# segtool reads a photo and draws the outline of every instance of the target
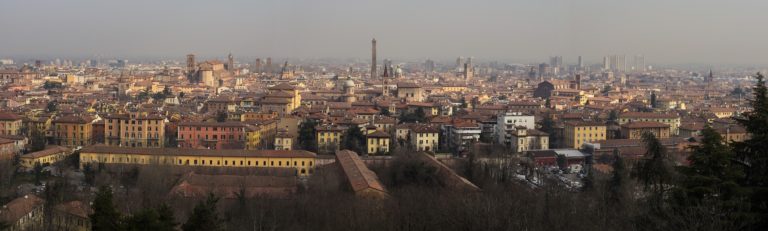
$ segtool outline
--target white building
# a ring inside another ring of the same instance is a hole
[[[481,129],[479,125],[475,123],[463,122],[458,122],[445,127],[449,128],[448,129],[448,145],[451,150],[461,152],[465,150],[470,147],[470,145],[480,140]]]
[[[535,129],[535,117],[532,115],[526,115],[520,112],[506,112],[508,113],[501,114],[497,116],[497,122],[495,128],[494,136],[499,144],[511,145],[511,139],[513,134],[517,127],[523,127],[527,129]]]

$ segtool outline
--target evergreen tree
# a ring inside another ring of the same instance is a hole
[[[594,189],[595,185],[595,177],[592,169],[585,169],[586,171],[586,175],[581,179],[582,183],[582,191],[591,191]]]
[[[348,149],[354,151],[360,155],[364,154],[366,149],[366,140],[365,136],[359,128],[354,125],[347,130],[345,135],[343,139],[343,148]]]
[[[612,165],[613,169],[612,173],[607,185],[608,189],[608,201],[612,204],[618,206],[622,206],[627,199],[627,174],[624,161],[618,149],[614,149],[613,154],[614,161]]]
[[[49,101],[46,106],[46,111],[49,112],[53,112],[57,111],[57,109],[58,105],[56,101]]]
[[[158,224],[159,222],[158,230],[163,231],[174,231],[176,226],[178,225],[175,218],[174,213],[171,207],[164,203],[157,208],[158,218]]]
[[[426,122],[426,114],[423,108],[422,107],[418,107],[415,111],[415,114],[414,112],[417,121],[422,122]]]
[[[764,76],[758,72],[756,77],[757,81],[756,85],[753,89],[753,98],[751,102],[753,110],[745,113],[743,117],[735,119],[750,133],[750,138],[742,142],[736,142],[733,146],[740,164],[744,165],[744,176],[740,184],[750,191],[751,207],[758,222],[753,229],[764,230],[768,229],[768,144],[768,112],[768,90],[765,85]]]
[[[219,217],[216,207],[216,205],[219,199],[211,193],[206,200],[198,203],[195,207],[192,213],[187,221],[181,228],[185,231],[218,231],[222,230],[222,221]]]
[[[219,122],[224,122],[226,121],[228,116],[226,111],[218,111],[216,114],[216,121]]]
[[[642,139],[645,144],[646,152],[644,158],[637,163],[633,172],[633,176],[643,184],[645,189],[649,193],[651,205],[661,209],[662,203],[666,193],[673,183],[673,173],[672,164],[667,154],[666,149],[653,133],[647,132],[642,135]]]
[[[161,92],[157,92],[157,93],[152,94],[151,98],[155,100],[156,101],[160,101],[165,99],[166,95]]]
[[[155,230],[159,230],[159,223],[157,211],[153,209],[143,209],[128,217],[125,221],[125,230],[130,231]]]
[[[172,96],[173,94],[169,86],[165,85],[163,90],[162,93],[164,96],[169,97],[167,96]]]
[[[30,142],[30,146],[29,151],[32,152],[40,151],[45,149],[47,142],[45,135],[42,131],[35,126],[33,126],[32,133],[31,131],[29,142]]]
[[[90,216],[92,230],[97,231],[103,231],[101,230],[109,231],[120,230],[120,221],[121,215],[116,209],[113,203],[113,197],[112,190],[106,186],[101,186],[95,196],[92,206],[93,212]]]
[[[683,178],[679,187],[676,188],[676,202],[687,204],[698,204],[703,202],[724,201],[729,201],[735,198],[737,194],[741,191],[737,181],[742,175],[740,167],[736,165],[732,162],[733,154],[727,145],[725,145],[721,136],[711,126],[706,126],[702,131],[702,137],[700,145],[693,147],[691,154],[688,158],[690,162],[690,166],[680,168]]]
[[[141,231],[145,230],[162,231],[174,231],[177,224],[171,208],[166,204],[161,204],[159,207],[143,209],[126,218],[124,222],[124,230],[131,231]]]
[[[385,107],[381,110],[380,114],[386,116],[387,116],[391,115],[391,111],[390,113],[389,108]]]
[[[545,115],[541,123],[541,130],[548,134],[549,136],[549,140],[550,148],[557,148],[555,147],[558,142],[555,130],[555,122],[549,115]]]
[[[618,112],[615,110],[611,110],[609,114],[608,119],[610,121],[616,121],[618,118]]]
[[[657,108],[657,97],[654,91],[653,93],[652,91],[650,99],[650,103],[652,108]]]
[[[546,98],[545,101],[545,107],[547,108],[551,108],[551,105],[550,98]]]
[[[299,144],[304,150],[313,151],[317,151],[317,146],[316,129],[317,123],[315,120],[307,119],[300,124],[299,129],[299,133],[298,140]]]
[[[148,88],[143,91],[140,92],[136,97],[137,100],[142,101],[143,101],[149,98],[151,94],[150,93]]]

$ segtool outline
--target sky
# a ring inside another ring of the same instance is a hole
[[[454,60],[457,56],[474,57],[478,60],[497,60],[505,62],[542,62],[555,55],[563,56],[566,63],[573,63],[580,54],[587,63],[601,63],[603,56],[612,54],[645,55],[647,63],[676,63],[768,65],[768,0],[462,0],[386,0],[382,1],[350,0],[144,0],[118,1],[92,0],[0,0],[0,57],[47,57],[166,58],[182,60],[186,54],[193,53],[203,57],[225,57],[230,51],[237,57],[347,58],[370,59],[370,39],[377,38],[379,59],[388,58],[403,60]]]

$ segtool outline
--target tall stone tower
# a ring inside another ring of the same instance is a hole
[[[188,54],[187,57],[187,73],[190,74],[194,72],[196,68],[195,57],[195,55],[193,54]]]
[[[272,59],[271,57],[267,57],[266,64],[266,68],[265,72],[270,73],[274,72],[273,71],[272,68]]]
[[[227,70],[229,71],[233,71],[234,69],[234,59],[232,54],[230,52],[228,56]]]
[[[372,40],[372,54],[371,73],[371,78],[373,79],[378,77],[377,74],[377,68],[376,42],[375,38],[373,39]]]

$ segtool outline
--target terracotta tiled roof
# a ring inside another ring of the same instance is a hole
[[[21,117],[15,114],[6,112],[0,112],[0,120],[4,121],[15,120],[20,120],[21,118]]]
[[[181,122],[177,125],[179,126],[183,126],[200,127],[242,127],[246,125],[242,122],[234,121],[227,121],[225,122]]]
[[[348,150],[343,150],[336,152],[336,158],[351,186],[353,190],[357,193],[367,189],[372,189],[382,193],[384,197],[388,197],[387,191],[374,172],[368,169],[356,153]]]
[[[626,123],[620,126],[632,129],[643,128],[667,128],[671,127],[667,124],[651,121],[635,121],[627,123]]]
[[[402,83],[397,83],[397,88],[422,88],[418,84],[409,82],[400,82]]]
[[[26,154],[22,155],[22,158],[38,158],[47,156],[63,152],[69,152],[70,150],[71,149],[65,147],[59,146],[49,146],[49,147],[43,150]]]
[[[287,83],[283,83],[279,84],[269,88],[269,90],[296,90],[296,87],[291,85]]]
[[[668,114],[657,113],[647,112],[625,112],[620,115],[619,118],[657,118],[672,119],[679,118],[679,116],[678,115]]]
[[[251,150],[229,149],[220,150],[200,149],[172,148],[139,148],[119,147],[98,145],[83,148],[80,153],[124,154],[149,155],[182,156],[210,156],[233,157],[261,157],[284,158],[312,158],[317,157],[315,153],[303,150]]]
[[[44,200],[34,195],[30,194],[22,197],[17,198],[13,200],[4,206],[0,211],[0,221],[4,221],[8,223],[13,224],[17,221],[31,212],[38,207],[44,205]]]
[[[210,192],[225,199],[234,199],[238,198],[238,194],[244,189],[246,198],[251,198],[262,195],[282,197],[295,192],[297,188],[297,180],[295,176],[271,176],[249,175],[245,176],[235,175],[206,175],[189,173],[180,179],[180,183],[173,187],[169,193],[170,195],[175,196],[197,198],[206,197]]]
[[[90,116],[63,116],[65,117],[61,117],[53,121],[55,123],[76,123],[81,124],[90,123],[92,119]]]

